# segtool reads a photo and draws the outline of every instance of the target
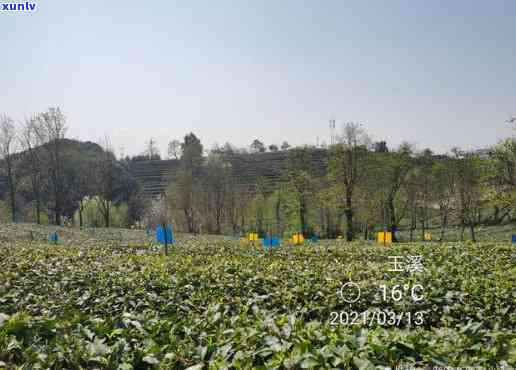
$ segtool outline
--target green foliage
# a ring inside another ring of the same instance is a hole
[[[30,202],[25,208],[23,214],[23,220],[25,220],[25,222],[29,222],[36,223],[37,218],[36,217],[36,211],[34,205]],[[46,212],[41,212],[40,210],[40,224],[43,225],[48,225],[50,222],[48,215]]]
[[[181,161],[184,168],[194,172],[202,165],[203,159],[203,147],[200,141],[195,134],[191,133],[184,137],[184,141],[181,145],[181,152],[182,150]]]
[[[495,147],[488,163],[489,167],[487,176],[488,178],[488,186],[486,190],[487,196],[493,206],[503,209],[511,206],[513,214],[516,215],[516,185],[516,139],[509,138],[499,144]]]
[[[82,202],[83,210],[83,226],[91,226],[100,227],[104,226],[105,222],[100,206],[101,199],[98,195],[91,197],[85,197]],[[110,202],[110,225],[114,227],[129,227],[128,211],[128,207],[126,203],[119,203],[117,204]],[[79,210],[74,215],[74,221],[76,225],[79,225]]]
[[[395,367],[401,364],[414,367],[450,366],[515,367],[516,321],[511,309],[514,304],[513,248],[507,243],[452,243],[429,246],[418,244],[400,245],[387,248],[366,243],[350,243],[343,249],[335,242],[320,242],[319,246],[283,247],[266,256],[249,243],[215,237],[178,236],[178,242],[169,258],[150,249],[122,247],[110,241],[109,229],[89,240],[84,233],[74,236],[81,243],[72,241],[72,229],[59,246],[46,243],[0,242],[0,363],[12,367],[66,369],[94,368],[113,369],[208,369],[335,368],[355,369]],[[424,323],[418,327],[358,324],[331,326],[330,313],[346,310],[364,311],[377,309],[425,313]],[[418,303],[406,296],[398,303],[383,300],[377,286],[381,283],[389,285],[418,283],[424,285],[424,300]],[[422,255],[425,270],[414,275],[388,271],[390,255]],[[352,305],[344,303],[336,293],[341,284],[350,279],[360,283],[363,297]],[[144,231],[126,231],[120,238],[147,240]]]
[[[0,200],[0,223],[3,223],[10,222],[10,210],[8,205],[7,202]]]

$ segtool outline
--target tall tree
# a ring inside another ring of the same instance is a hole
[[[364,129],[359,124],[353,123],[346,123],[343,127],[342,135],[338,136],[337,145],[333,146],[331,152],[330,171],[333,178],[343,186],[344,192],[342,201],[346,219],[347,229],[346,235],[348,241],[352,241],[354,236],[353,224],[354,206],[353,202],[355,190],[362,179],[366,170],[367,158],[371,141]]]
[[[230,190],[228,181],[231,177],[231,164],[223,159],[222,155],[216,154],[210,154],[206,164],[206,175],[204,179],[204,189],[208,195],[208,200],[210,213],[212,214],[215,222],[215,227],[213,231],[217,234],[222,233],[222,226],[226,202],[226,198]]]
[[[433,164],[432,169],[432,194],[434,201],[436,201],[439,207],[440,233],[439,241],[444,241],[445,232],[448,225],[451,211],[453,198],[455,194],[455,178],[451,160],[446,157],[446,160],[442,160]]]
[[[76,177],[75,176],[76,182],[74,188],[75,193],[76,193],[75,197],[78,201],[79,205],[78,206],[79,226],[81,229],[84,225],[84,219],[83,215],[85,208],[85,204],[84,200],[95,192],[94,188],[96,184],[92,184],[92,179],[96,178],[96,170],[98,169],[88,162],[80,163],[80,167]]]
[[[97,183],[97,192],[99,196],[99,209],[104,219],[104,223],[105,227],[110,227],[111,211],[112,203],[113,199],[116,195],[115,163],[116,161],[110,141],[108,137],[105,137],[101,143],[102,150],[96,161],[97,177],[96,175]]]
[[[398,196],[401,189],[404,185],[410,170],[413,168],[413,162],[411,157],[412,153],[412,149],[409,144],[403,143],[397,151],[389,153],[381,153],[382,157],[381,164],[384,189],[383,190],[385,206],[384,209],[384,222],[388,223],[388,229],[392,234],[393,243],[398,241],[396,233],[400,222],[405,215],[405,208],[400,204]]]
[[[430,208],[432,188],[433,184],[432,179],[432,166],[434,162],[433,158],[433,154],[430,149],[426,149],[416,158],[417,164],[417,177],[419,198],[418,201],[418,216],[421,227],[421,239],[424,240],[426,232],[429,227],[428,223],[431,217],[430,212]]]
[[[160,155],[159,150],[156,145],[156,141],[152,138],[150,138],[148,142],[146,144],[146,149],[144,153],[148,158],[150,160],[157,160],[161,159]]]
[[[17,205],[16,201],[18,180],[18,176],[14,154],[18,151],[18,144],[16,128],[12,119],[6,115],[1,115],[0,120],[0,164],[3,163],[4,171],[6,175],[9,197],[9,202],[12,222],[17,222]]]
[[[35,206],[36,223],[41,224],[42,198],[43,176],[42,172],[43,160],[40,147],[42,144],[41,138],[38,134],[40,121],[39,121],[37,116],[35,116],[25,121],[20,137],[20,142],[24,152],[24,160],[28,165],[28,171],[30,194]]]
[[[51,107],[45,112],[38,115],[39,124],[37,132],[40,142],[44,143],[43,147],[46,152],[46,161],[45,166],[48,174],[51,196],[53,202],[52,211],[55,225],[61,225],[62,219],[64,192],[64,177],[65,155],[63,147],[63,141],[67,130],[66,123],[66,119],[64,115],[58,107]]]
[[[203,147],[199,138],[195,134],[191,133],[184,137],[184,141],[181,145],[182,154],[181,159],[182,168],[189,170],[193,172],[193,174],[198,175],[202,166],[203,162]]]
[[[476,242],[475,227],[479,221],[479,217],[481,209],[482,199],[481,189],[483,178],[483,173],[482,162],[478,155],[472,153],[462,152],[454,148],[453,153],[455,157],[454,166],[456,180],[458,211],[459,209],[459,218],[461,225],[461,241],[464,237],[464,232],[466,228],[470,228],[471,239]]]
[[[409,241],[412,242],[414,238],[414,232],[417,228],[418,214],[418,206],[420,202],[420,197],[421,195],[419,178],[420,172],[417,168],[415,171],[411,171],[407,176],[407,179],[403,188],[407,207],[409,212],[410,221],[409,226]]]
[[[179,209],[185,220],[187,232],[194,233],[199,230],[199,217],[198,205],[201,189],[199,178],[202,172],[203,158],[203,147],[200,141],[195,134],[191,133],[184,137],[184,141],[181,145],[182,154],[181,159],[181,165],[175,176],[171,185],[168,190],[169,195],[174,207]]]
[[[298,202],[298,206],[300,227],[300,231],[306,238],[308,235],[308,220],[309,200],[313,190],[313,183],[312,179],[313,173],[310,148],[306,147],[302,148],[296,148],[289,151],[288,162],[288,177],[291,185],[295,190]]]
[[[229,181],[231,182],[229,186],[230,190],[227,196],[227,205],[226,203],[228,219],[230,223],[232,232],[235,235],[242,232],[244,230],[246,222],[246,206],[249,200],[249,189],[246,187],[235,183],[234,179],[230,177]]]

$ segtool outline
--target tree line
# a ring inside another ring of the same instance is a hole
[[[429,149],[417,150],[407,143],[391,149],[385,141],[373,142],[364,128],[356,123],[345,123],[333,144],[322,149],[308,146],[291,148],[286,141],[280,149],[286,153],[286,166],[276,179],[257,178],[250,183],[241,180],[233,164],[234,157],[242,152],[229,143],[205,151],[200,139],[192,132],[180,140],[171,141],[168,148],[169,156],[179,161],[179,168],[172,175],[163,198],[152,201],[143,199],[140,188],[131,171],[132,161],[159,158],[159,152],[151,140],[144,155],[117,160],[107,137],[96,143],[79,143],[83,150],[77,150],[78,143],[66,138],[66,118],[59,108],[50,108],[18,124],[6,115],[0,116],[0,173],[6,181],[0,185],[0,193],[4,198],[0,206],[9,212],[10,220],[59,224],[71,222],[77,225],[114,226],[128,227],[152,222],[150,215],[158,214],[174,223],[176,228],[185,232],[241,235],[248,232],[282,235],[300,232],[307,237],[314,235],[325,238],[343,237],[348,240],[373,238],[376,231],[384,230],[392,232],[394,241],[398,240],[401,229],[409,240],[423,237],[428,230],[438,230],[438,238],[444,240],[448,227],[459,226],[462,238],[467,230],[475,240],[475,230],[478,225],[513,223],[516,217],[516,145],[514,137],[508,138],[486,152],[466,152],[455,149],[447,155],[436,155]],[[251,146],[251,153],[258,156],[267,149],[256,139]],[[276,146],[268,151],[279,151]]]
[[[282,235],[300,232],[307,237],[313,235],[328,238],[342,236],[350,241],[360,236],[366,239],[374,237],[373,232],[383,230],[392,232],[394,242],[398,240],[398,231],[405,231],[408,239],[422,238],[431,229],[437,229],[438,239],[443,240],[449,226],[459,226],[462,239],[467,230],[472,240],[476,239],[475,230],[478,225],[496,225],[515,222],[516,216],[516,144],[514,138],[508,138],[489,150],[467,152],[455,149],[448,155],[435,155],[428,149],[417,151],[410,145],[405,143],[391,151],[385,141],[373,142],[362,126],[348,122],[336,138],[336,143],[326,149],[325,174],[320,177],[320,164],[313,159],[318,149],[307,146],[288,149],[288,165],[272,188],[258,178],[254,184],[241,183],[232,166],[232,156],[236,155],[231,145],[215,148],[204,158],[202,143],[193,133],[187,135],[179,146],[181,167],[171,179],[165,198],[156,202],[167,205],[170,216],[179,228],[189,233],[242,234],[248,232]]]
[[[82,143],[66,138],[67,129],[66,118],[59,108],[50,107],[47,111],[36,114],[22,122],[17,123],[7,115],[0,116],[0,173],[5,179],[5,189],[0,188],[0,194],[5,193],[4,201],[0,204],[10,215],[9,219],[13,222],[25,221],[39,223],[51,223],[57,225],[74,222],[81,226],[85,223],[85,219],[94,220],[96,226],[110,226],[121,204],[125,204],[125,221],[118,222],[119,226],[127,226],[141,217],[143,205],[139,196],[139,188],[125,161],[117,161],[107,137],[96,143]]]

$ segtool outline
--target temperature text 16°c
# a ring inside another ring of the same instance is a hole
[[[409,295],[414,302],[418,302],[424,299],[424,287],[420,284],[413,285],[405,284],[395,285],[391,287],[384,284],[383,283],[380,287],[382,293],[382,297],[384,301],[393,301],[398,302],[402,300],[404,296]]]

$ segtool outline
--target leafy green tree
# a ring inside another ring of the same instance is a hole
[[[203,147],[200,140],[192,132],[184,137],[184,140],[181,146],[182,153],[180,162],[181,162],[180,168],[174,176],[172,182],[167,190],[168,196],[174,209],[180,211],[182,218],[184,218],[187,232],[194,233],[198,231],[200,227],[199,213],[199,200],[201,199],[202,187],[199,179],[202,173],[203,159]]]
[[[186,231],[189,233],[194,233],[198,232],[199,222],[198,218],[199,198],[201,191],[200,183],[194,178],[192,171],[184,168],[181,168],[174,176],[174,180],[168,187],[167,194],[173,208],[179,211],[186,224]]]
[[[487,193],[491,204],[494,208],[493,223],[498,224],[508,217],[515,217],[516,208],[516,138],[508,138],[497,145],[491,153],[489,159],[489,163],[487,178]]]
[[[208,213],[213,215],[213,218],[215,222],[215,227],[213,231],[217,234],[222,233],[222,227],[224,214],[225,212],[226,200],[230,191],[232,172],[232,168],[230,163],[224,160],[223,156],[214,153],[209,155],[206,165],[206,169],[204,179],[204,191],[207,196]]]
[[[382,219],[384,224],[392,234],[393,243],[398,241],[396,233],[400,222],[405,216],[407,203],[403,202],[400,195],[400,191],[405,184],[408,175],[413,166],[413,162],[411,157],[412,153],[412,148],[407,144],[402,144],[397,151],[388,153],[380,153],[379,159],[376,163],[379,177],[378,182],[381,187],[382,198],[384,203]]]
[[[327,238],[333,238],[337,237],[340,230],[339,219],[340,212],[338,203],[336,200],[340,198],[342,192],[341,187],[327,178],[318,179],[315,187],[318,189],[315,195],[315,202],[317,209],[317,216],[318,234]]]
[[[268,226],[266,219],[266,206],[265,201],[266,199],[262,193],[258,192],[252,200],[248,203],[247,209],[248,231],[255,232],[261,236],[265,235],[267,230]]]
[[[203,147],[199,138],[195,134],[191,133],[184,137],[184,140],[181,146],[182,153],[181,158],[181,167],[185,170],[191,171],[193,175],[198,175],[202,166],[203,162]]]
[[[289,181],[296,194],[298,207],[299,217],[300,231],[306,238],[308,235],[308,214],[310,197],[313,196],[313,172],[311,156],[311,149],[307,147],[290,149],[288,157],[288,175]]]

